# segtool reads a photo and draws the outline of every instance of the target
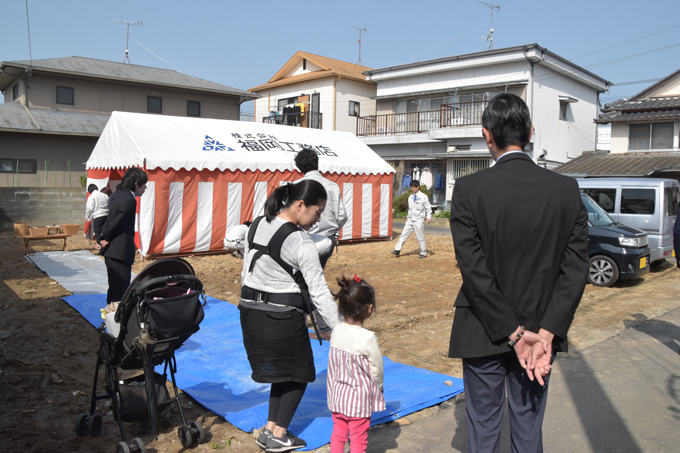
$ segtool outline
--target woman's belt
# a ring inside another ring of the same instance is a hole
[[[243,285],[241,292],[241,298],[244,299],[267,303],[271,303],[288,306],[295,307],[307,312],[307,307],[303,295],[300,293],[273,293],[257,290]]]

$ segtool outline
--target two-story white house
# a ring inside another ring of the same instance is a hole
[[[304,52],[298,51],[287,62],[267,83],[248,89],[261,97],[255,101],[254,121],[320,129],[343,131],[355,133],[357,126],[357,118],[363,115],[375,115],[375,105],[376,85],[363,74],[371,68]]]
[[[531,111],[535,132],[527,151],[536,162],[548,168],[553,168],[595,147],[596,127],[594,120],[597,116],[599,94],[608,90],[610,82],[536,44],[531,44],[371,70],[365,72],[367,80],[377,83],[376,114],[361,114],[357,124],[357,136],[397,169],[397,190],[402,189],[410,178],[431,180],[433,192],[431,203],[444,206],[448,204],[456,178],[489,167],[492,163],[481,132],[481,116],[489,100],[498,94],[506,92],[516,94],[526,101]]]
[[[80,187],[80,177],[85,175],[85,164],[108,120],[112,111],[138,112],[151,114],[239,120],[240,105],[247,100],[257,99],[257,95],[238,89],[170,70],[78,57],[69,57],[26,61],[7,61],[0,63],[0,89],[4,94],[4,103],[0,105],[0,187]]]

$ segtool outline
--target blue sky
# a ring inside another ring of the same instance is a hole
[[[359,58],[359,32],[351,27],[366,28],[362,36],[361,59],[364,66],[377,68],[487,50],[489,44],[482,39],[489,31],[491,9],[476,0],[423,1],[401,0],[291,2],[254,0],[115,0],[2,0],[4,16],[0,42],[0,61],[8,61],[75,56],[122,62],[125,56],[126,26],[116,20],[143,22],[142,26],[130,26],[129,57],[133,64],[170,69],[244,90],[266,82],[298,49],[356,64]],[[616,84],[622,84],[601,96],[603,103],[632,95],[680,68],[680,1],[676,0],[573,0],[569,1],[489,0],[488,4],[501,5],[494,13],[494,48],[536,43]],[[252,111],[252,103],[243,108]]]

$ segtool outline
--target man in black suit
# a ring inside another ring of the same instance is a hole
[[[491,101],[483,114],[483,137],[496,164],[492,167],[457,180],[453,195],[450,222],[456,256],[463,280],[456,302],[448,357],[463,358],[463,375],[468,416],[469,452],[498,451],[507,385],[512,447],[515,452],[542,452],[542,426],[550,371],[555,352],[567,350],[567,333],[586,284],[588,268],[587,242],[588,238],[587,215],[575,180],[539,167],[522,151],[534,132],[526,102],[514,95],[501,94]]]
[[[109,201],[109,213],[101,231],[101,249],[100,254],[105,257],[109,286],[107,294],[107,303],[121,300],[131,280],[131,268],[134,263],[136,247],[134,242],[136,205],[136,197],[142,196],[145,191],[148,178],[145,172],[139,168],[134,167],[129,169],[124,175],[121,184],[121,189],[112,194]]]

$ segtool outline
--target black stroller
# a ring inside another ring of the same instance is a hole
[[[117,453],[143,453],[145,449],[143,440],[138,437],[127,443],[123,422],[149,421],[154,435],[158,435],[158,414],[166,407],[176,401],[182,421],[178,434],[182,447],[189,448],[204,442],[204,432],[200,422],[196,421],[187,426],[180,400],[175,379],[176,366],[175,351],[193,334],[199,330],[199,325],[204,316],[205,299],[201,281],[196,277],[193,269],[189,263],[179,258],[167,258],[154,262],[141,271],[131,283],[120,302],[114,318],[121,328],[116,337],[105,330],[105,322],[100,328],[100,343],[92,390],[90,414],[78,414],[75,423],[75,431],[80,436],[98,436],[102,429],[102,417],[95,413],[97,400],[108,399],[112,401],[113,416],[119,425],[122,441],[117,444]],[[97,394],[99,368],[104,365],[106,374],[105,394]],[[143,370],[143,374],[119,381],[118,370]],[[173,385],[174,397],[170,397],[166,385],[168,369]],[[162,375],[154,371],[155,366],[164,364],[164,370]]]

